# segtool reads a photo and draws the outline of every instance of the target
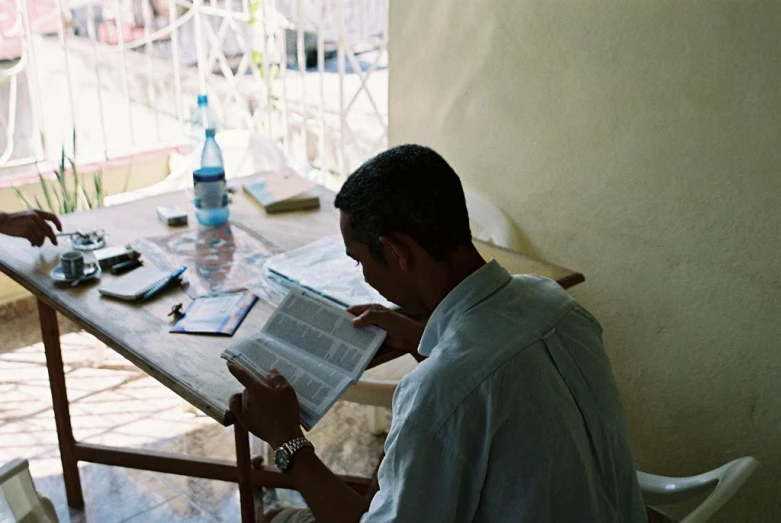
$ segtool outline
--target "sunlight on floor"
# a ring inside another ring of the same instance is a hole
[[[238,490],[236,484],[84,463],[79,464],[86,505],[84,511],[69,509],[66,502],[43,348],[41,341],[20,345],[41,338],[28,330],[31,325],[37,326],[36,317],[0,322],[0,443],[0,464],[19,456],[28,459],[38,489],[55,503],[61,521],[110,523],[124,521],[239,521]],[[88,333],[63,331],[61,341],[74,435],[77,440],[90,443],[141,448],[235,460],[232,430],[193,410],[179,397],[113,351],[106,349],[103,363],[96,368],[96,349],[102,343]],[[383,439],[369,434],[365,407],[340,401],[309,435],[322,459],[337,473],[371,475],[382,451]],[[297,493],[289,491],[266,491],[263,497],[267,509],[273,506],[301,506],[304,502]]]

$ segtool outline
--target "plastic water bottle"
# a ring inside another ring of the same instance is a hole
[[[217,130],[216,119],[208,104],[208,97],[202,94],[198,96],[198,105],[192,116],[190,124],[190,170],[193,171],[201,167],[201,160],[202,152],[205,142],[205,131],[208,129]]]
[[[202,167],[193,171],[195,216],[199,223],[210,226],[218,225],[227,222],[229,217],[228,196],[224,170],[220,165],[210,167]]]
[[[202,150],[200,160],[200,167],[219,167],[224,169],[224,165],[221,150],[215,139],[215,129],[205,129],[205,141]]]

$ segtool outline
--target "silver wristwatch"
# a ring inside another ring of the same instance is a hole
[[[301,436],[282,444],[275,452],[275,456],[274,460],[277,467],[281,472],[286,473],[289,471],[292,466],[294,455],[300,450],[307,447],[314,450],[313,444],[303,436]]]

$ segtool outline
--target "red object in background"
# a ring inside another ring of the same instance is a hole
[[[21,15],[18,11],[16,0],[0,0],[0,60],[15,60],[22,56],[24,45],[23,33],[24,27]],[[58,10],[54,0],[24,0],[26,4],[31,30],[39,34],[45,34],[56,33],[58,28]]]
[[[16,60],[22,56],[24,47],[24,25],[15,0],[0,0],[0,60]],[[24,0],[27,5],[27,11],[32,31],[37,34],[54,34],[58,32],[59,16],[55,0]],[[99,42],[111,45],[119,45],[117,26],[114,20],[107,20],[97,27],[97,38]],[[122,35],[125,43],[141,39],[145,36],[143,27],[121,22]],[[164,36],[161,40],[166,40],[169,38]]]
[[[98,39],[101,43],[113,45],[117,45],[119,42],[117,27],[116,23],[113,21],[106,21],[98,27],[97,33]],[[121,26],[123,39],[125,43],[131,42],[144,37],[144,31],[143,27],[123,23]]]

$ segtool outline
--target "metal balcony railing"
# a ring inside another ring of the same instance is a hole
[[[90,162],[112,159],[187,143],[189,120],[198,93],[206,92],[223,128],[249,129],[271,138],[290,156],[324,170],[345,174],[387,145],[387,0],[0,0],[0,167],[4,173],[57,160],[63,145],[70,153],[73,129],[77,137],[77,162]]]

